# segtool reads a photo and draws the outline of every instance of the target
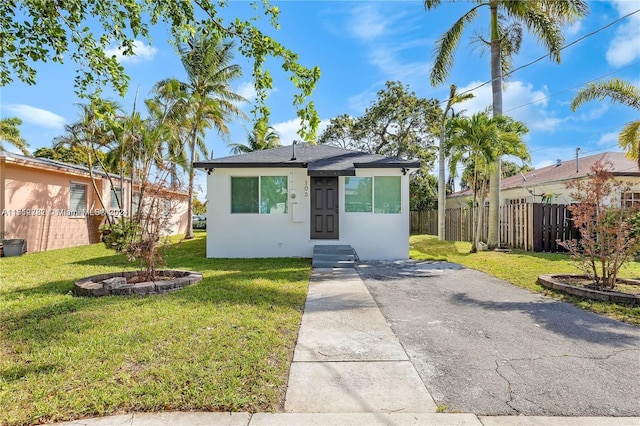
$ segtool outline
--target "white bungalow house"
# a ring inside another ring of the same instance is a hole
[[[375,260],[386,259],[407,259],[409,254],[409,172],[419,167],[419,162],[386,157],[327,145],[296,144],[273,149],[194,163],[195,168],[208,172],[207,185],[207,258],[291,257],[311,257],[315,245],[351,245],[361,259]]]
[[[528,203],[572,204],[575,200],[571,197],[571,190],[566,188],[566,183],[575,179],[583,179],[587,177],[596,161],[611,162],[611,173],[618,179],[632,184],[631,192],[623,194],[617,194],[617,198],[627,205],[640,205],[640,172],[636,162],[626,157],[625,153],[617,152],[606,152],[564,161],[558,160],[552,165],[502,179],[500,205]],[[471,190],[464,190],[448,195],[446,203],[447,208],[463,208],[469,206],[467,201],[472,195]]]

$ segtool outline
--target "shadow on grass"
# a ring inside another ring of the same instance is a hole
[[[555,262],[560,261],[564,262],[571,261],[570,256],[565,253],[555,253],[541,252],[537,252],[518,250],[512,250],[514,251],[504,253],[507,255],[515,255],[532,258],[539,259],[546,261]]]
[[[0,380],[1,380],[8,384],[17,380],[19,380],[28,375],[39,374],[47,374],[53,372],[55,372],[58,366],[55,364],[50,364],[40,365],[28,364],[24,365],[22,364],[10,367],[4,370],[0,370]]]
[[[250,305],[272,309],[276,307],[302,312],[306,295],[306,286],[310,272],[310,262],[305,259],[208,259],[190,255],[200,242],[192,240],[175,245],[169,259],[169,267],[193,270],[203,273],[203,280],[184,289],[163,295],[139,296],[112,296],[96,298],[75,297],[70,294],[74,281],[84,276],[78,276],[65,280],[52,281],[33,286],[8,290],[0,295],[0,302],[5,301],[10,308],[0,312],[0,330],[12,340],[29,344],[42,344],[57,338],[61,334],[71,332],[84,333],[92,327],[92,322],[110,318],[116,312],[126,309],[128,305],[142,301],[146,304],[158,305],[167,304],[167,310],[172,303],[207,305]],[[116,255],[76,262],[82,265],[121,265],[122,256]]]
[[[580,340],[596,344],[605,344],[617,347],[630,347],[635,345],[640,339],[637,334],[637,328],[606,317],[585,311],[566,303],[548,300],[542,303],[537,301],[533,302],[498,302],[481,300],[471,297],[464,293],[458,293],[451,296],[451,301],[457,305],[474,306],[493,311],[507,311],[522,312],[531,316],[536,324],[540,325],[548,330],[571,339]]]

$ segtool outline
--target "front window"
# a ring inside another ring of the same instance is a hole
[[[401,178],[398,176],[378,176],[374,177],[345,177],[345,212],[363,212],[379,214],[396,214],[401,212]]]
[[[401,212],[401,178],[398,176],[376,176],[374,179],[374,213],[393,214]]]
[[[231,177],[231,213],[284,214],[288,212],[288,180],[287,176],[262,176],[258,177]]]

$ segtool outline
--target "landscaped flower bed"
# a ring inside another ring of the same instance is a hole
[[[620,279],[619,282],[627,286],[637,287],[637,292],[624,292],[611,289],[595,288],[592,284],[592,280],[583,275],[575,275],[569,274],[559,275],[547,274],[538,277],[538,283],[544,287],[560,291],[572,295],[597,300],[610,301],[632,306],[640,306],[640,281],[636,280]]]
[[[142,275],[140,271],[133,271],[102,274],[84,278],[75,282],[74,294],[79,296],[129,295],[134,294],[143,295],[164,293],[178,290],[202,280],[202,274],[196,272],[175,270],[161,270],[156,272],[158,278],[154,281],[143,281],[138,278]]]

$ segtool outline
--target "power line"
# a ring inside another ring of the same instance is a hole
[[[583,86],[589,83],[597,81],[601,79],[618,73],[634,67],[640,64],[640,62],[636,62],[623,68],[600,76],[579,84],[559,91],[552,94],[529,102],[509,109],[502,112],[505,113],[546,100],[558,95]]]
[[[602,27],[587,34],[560,48],[560,52],[561,51],[578,43],[583,40],[596,34],[608,28],[633,15],[640,12],[640,8],[613,21]],[[546,54],[530,62],[518,67],[514,69],[502,76],[502,78],[510,76],[516,72],[522,69],[530,66],[549,56],[549,54]],[[472,92],[491,83],[493,80],[492,78],[484,83],[462,92],[458,95],[461,95]],[[447,99],[440,102],[440,103],[444,103],[449,100]]]

